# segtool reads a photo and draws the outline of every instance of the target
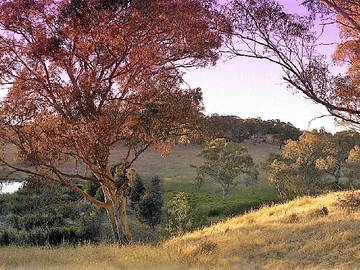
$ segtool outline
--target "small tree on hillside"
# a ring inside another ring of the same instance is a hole
[[[329,183],[323,183],[325,175],[334,177],[333,187],[340,188],[339,181],[345,170],[349,169],[347,161],[349,154],[356,144],[358,134],[347,131],[337,134],[334,136],[322,130],[316,131],[304,132],[297,141],[289,141],[285,146],[281,155],[272,155],[263,165],[269,179],[274,185],[283,197],[292,197],[300,195],[312,195],[321,191],[324,187],[329,186]]]
[[[171,235],[177,235],[182,234],[186,232],[192,231],[203,226],[207,223],[206,217],[204,214],[189,194],[183,192],[179,192],[171,198],[168,201],[166,205],[166,228],[167,232]]]
[[[355,145],[353,149],[350,150],[348,157],[346,161],[347,169],[344,176],[348,177],[349,185],[350,188],[359,188],[359,183],[354,183],[355,181],[353,180],[357,180],[360,179],[360,147],[359,145]]]
[[[360,133],[350,130],[346,131],[342,131],[337,133],[333,136],[333,140],[337,147],[337,152],[335,158],[335,162],[334,166],[327,171],[331,175],[335,178],[335,186],[340,187],[340,177],[345,174],[349,178],[353,178],[352,173],[355,173],[357,171],[356,168],[358,166],[352,166],[353,162],[348,162],[351,153],[356,146],[360,145]]]
[[[331,143],[329,139],[330,135],[322,131],[318,132],[305,132],[298,141],[289,141],[285,146],[280,156],[272,156],[268,161],[263,164],[263,167],[267,173],[268,178],[277,189],[281,196],[290,198],[301,195],[312,195],[318,193],[321,188],[321,184],[320,183],[325,170],[331,167],[335,161],[334,156],[337,150],[335,145]]]
[[[251,175],[254,171],[254,163],[252,158],[248,153],[247,149],[238,143],[228,142],[222,138],[218,138],[207,143],[200,155],[206,160],[201,166],[193,166],[197,171],[197,182],[199,186],[206,180],[210,180],[221,186],[223,197],[223,200],[229,192],[231,187],[236,186],[239,182],[239,176],[243,174]]]

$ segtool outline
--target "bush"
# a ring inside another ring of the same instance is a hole
[[[135,180],[135,183],[133,187],[131,187],[130,191],[130,195],[129,195],[131,202],[130,206],[136,213],[136,211],[138,204],[140,201],[146,190],[142,181],[140,177],[138,175]]]
[[[337,202],[336,205],[337,206],[340,208],[349,212],[360,210],[360,192],[358,191],[353,191],[351,192],[346,194],[342,197],[339,197]]]
[[[311,211],[308,213],[308,217],[313,218],[321,217],[325,217],[325,216],[329,215],[329,211],[327,207],[323,207],[321,208],[315,209]]]
[[[40,183],[35,182],[30,185],[26,185],[16,193],[0,195],[1,220],[5,227],[0,233],[0,244],[3,245],[15,244],[20,245],[57,245],[64,242],[71,243],[83,242],[84,241],[96,242],[98,235],[100,223],[100,210],[84,200],[80,200],[78,195],[60,186],[46,186]]]
[[[138,203],[136,213],[138,218],[141,222],[150,226],[153,228],[161,222],[162,218],[162,210],[163,204],[162,193],[160,183],[160,178],[156,177],[152,179],[150,187],[140,199]]]
[[[70,226],[66,227],[67,226],[64,226],[60,227],[54,227],[50,229],[48,237],[49,237],[49,244],[52,245],[58,245],[64,243],[71,243],[71,244],[79,242],[79,233],[78,228],[74,226]]]
[[[11,242],[10,236],[8,232],[6,231],[2,231],[4,232],[0,232],[0,246],[9,245]]]
[[[291,199],[298,196],[313,195],[319,194],[324,190],[324,186],[322,182],[322,174],[314,167],[302,164],[296,164],[296,162],[287,158],[285,158],[281,155],[271,154],[268,160],[265,161],[261,164],[262,168],[266,173],[270,183],[278,192],[283,199]],[[301,160],[300,158],[296,160]]]
[[[194,202],[187,193],[180,192],[168,201],[166,208],[167,208],[167,230],[170,235],[175,235],[184,233],[198,228],[202,226],[206,223],[206,218],[204,214],[200,210]]]
[[[94,181],[86,181],[86,183],[84,185],[84,191],[88,193],[90,195],[94,197],[97,193],[100,188],[101,190],[101,187],[99,183]],[[92,177],[95,178],[95,176]]]
[[[49,243],[49,233],[48,231],[38,227],[39,228],[35,228],[29,231],[21,231],[24,233],[22,234],[23,239],[17,239],[18,243],[28,244],[35,245],[45,245]]]

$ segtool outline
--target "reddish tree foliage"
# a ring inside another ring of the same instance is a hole
[[[73,0],[69,1],[41,0],[7,0],[0,3],[0,84],[9,86],[9,92],[0,105],[0,137],[2,144],[15,146],[21,156],[31,162],[36,169],[26,168],[15,165],[3,157],[1,163],[15,170],[22,171],[48,181],[60,183],[81,194],[91,202],[107,210],[112,226],[115,240],[126,243],[132,240],[127,221],[126,211],[129,189],[133,183],[131,167],[138,156],[152,145],[165,151],[183,135],[189,135],[194,131],[202,105],[202,95],[200,89],[182,89],[180,85],[182,81],[181,67],[199,67],[215,63],[218,57],[217,50],[221,44],[221,38],[219,34],[211,30],[218,19],[218,15],[210,1],[191,0],[169,1],[137,1]],[[95,199],[73,183],[74,178],[100,183],[105,196],[104,202]],[[78,160],[94,174],[95,178],[79,173],[70,173],[61,169],[60,164],[70,160]],[[119,156],[115,173],[111,173],[111,167],[109,163],[110,149],[116,142],[122,142],[127,149],[127,156]]]

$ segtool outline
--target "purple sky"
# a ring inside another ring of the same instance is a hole
[[[314,118],[323,115],[327,113],[324,107],[316,104],[309,100],[304,98],[302,94],[289,92],[281,78],[281,70],[275,65],[264,61],[245,58],[236,58],[231,60],[219,62],[215,67],[197,70],[190,70],[185,78],[191,87],[201,87],[204,95],[205,113],[208,114],[215,113],[232,115],[236,115],[242,118],[255,117],[260,117],[263,119],[279,119],[283,121],[290,122],[302,129],[307,129],[309,121]],[[335,126],[333,117],[326,117],[315,121],[311,124],[310,129],[324,127],[331,131],[337,131],[344,128]],[[304,8],[300,7],[297,0],[278,0],[290,12],[295,12],[300,13],[304,12]],[[334,41],[338,40],[338,32],[337,27],[327,28],[323,37],[324,41]],[[323,53],[326,53],[330,58],[334,48],[323,48]]]

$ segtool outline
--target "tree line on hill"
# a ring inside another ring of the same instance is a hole
[[[213,114],[212,115],[204,117],[204,125],[203,137],[207,139],[224,138],[233,142],[240,143],[249,138],[254,144],[265,142],[276,144],[281,148],[287,140],[297,140],[302,133],[302,131],[288,122],[283,122],[278,119],[267,120],[263,120],[260,118],[253,118],[243,119],[237,116]]]

